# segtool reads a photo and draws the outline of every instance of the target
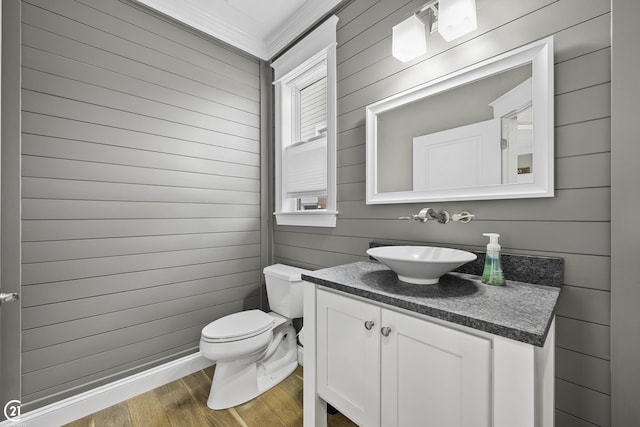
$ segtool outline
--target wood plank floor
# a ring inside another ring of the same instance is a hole
[[[203,426],[238,427],[303,427],[302,399],[303,387],[303,369],[299,366],[295,372],[279,384],[256,398],[242,405],[230,409],[214,411],[208,408],[206,404],[213,374],[214,367],[200,371],[68,424],[65,427],[152,427],[159,426],[180,427]],[[334,415],[328,415],[328,427],[352,427],[356,425],[339,413]]]

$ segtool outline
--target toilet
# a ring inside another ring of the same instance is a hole
[[[224,409],[236,406],[254,398],[279,383],[293,372],[298,366],[296,333],[291,320],[303,316],[303,282],[300,275],[308,270],[281,264],[264,267],[268,301],[272,311],[268,313],[257,309],[244,311],[228,315],[212,322],[203,328],[199,346],[201,355],[216,362],[216,366],[207,405],[212,409]]]

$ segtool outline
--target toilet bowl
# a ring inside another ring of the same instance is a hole
[[[236,406],[254,398],[277,384],[292,373],[298,366],[296,334],[291,322],[293,318],[302,317],[302,281],[300,275],[308,270],[280,264],[275,264],[264,269],[268,300],[273,311],[268,313],[258,310],[249,310],[231,314],[214,321],[203,328],[200,343],[200,352],[205,358],[216,361],[216,366],[207,405],[212,409],[224,409]]]

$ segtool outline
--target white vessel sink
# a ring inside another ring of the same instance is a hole
[[[468,262],[475,260],[477,256],[472,253],[461,250],[448,248],[421,246],[385,246],[368,249],[367,254],[387,266],[396,273],[401,281],[416,284],[437,284],[441,276]]]

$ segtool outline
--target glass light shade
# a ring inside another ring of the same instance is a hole
[[[451,41],[464,35],[476,29],[477,23],[475,0],[439,0],[438,31],[447,42]]]
[[[392,55],[402,62],[406,62],[426,53],[426,32],[424,23],[415,15],[413,15],[393,27],[392,36]]]

